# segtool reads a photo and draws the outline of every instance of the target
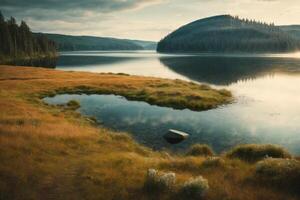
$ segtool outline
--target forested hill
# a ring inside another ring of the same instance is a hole
[[[285,52],[298,50],[300,46],[300,42],[294,36],[287,32],[282,30],[273,24],[268,24],[246,19],[242,19],[228,15],[222,15],[201,19],[181,27],[161,40],[158,44],[157,51],[160,52],[251,52]]]
[[[280,29],[286,32],[300,40],[300,25],[288,25],[284,26],[279,26]]]
[[[55,34],[43,33],[43,35],[47,36],[47,37],[56,42],[60,51],[64,51],[85,50],[138,50],[151,49],[155,50],[156,48],[156,42],[144,41],[134,40],[120,39],[104,37],[84,36],[73,36],[69,35]],[[41,35],[41,33],[36,33],[37,35]]]
[[[0,63],[4,64],[5,63],[10,63],[16,60],[29,59],[38,59],[46,57],[54,57],[57,55],[56,50],[56,46],[54,42],[50,40],[44,35],[33,35],[29,28],[27,24],[23,21],[18,25],[13,17],[7,20],[4,17],[0,11]]]

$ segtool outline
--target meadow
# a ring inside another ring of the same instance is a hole
[[[78,113],[74,111],[79,105],[73,101],[67,107],[46,105],[42,100],[43,97],[62,93],[115,94],[131,99],[143,101],[156,105],[172,107],[180,109],[187,108],[200,111],[214,108],[224,104],[231,103],[234,99],[228,90],[217,90],[205,85],[200,85],[183,81],[133,76],[122,74],[98,74],[82,72],[65,72],[48,69],[24,67],[0,66],[0,199],[136,199],[190,199],[189,195],[201,193],[200,198],[209,200],[232,199],[240,200],[269,199],[276,200],[299,199],[300,177],[300,168],[299,159],[281,147],[270,145],[244,145],[236,147],[219,155],[215,155],[212,149],[206,145],[196,145],[179,154],[165,151],[154,151],[135,142],[127,133],[115,132],[99,125],[95,124],[93,120],[83,117]],[[199,182],[204,183],[201,191],[196,189]],[[149,169],[155,169],[154,176],[149,176]]]

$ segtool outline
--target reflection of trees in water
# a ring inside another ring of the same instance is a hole
[[[300,59],[286,58],[250,57],[197,57],[170,57],[160,58],[161,63],[162,63],[166,66],[172,70],[193,80],[201,82],[206,82],[211,84],[222,85],[228,85],[235,82],[243,80],[255,79],[262,76],[268,75],[272,75],[277,72],[290,73],[300,73]]]
[[[70,55],[66,56],[62,55],[64,56],[60,56],[57,63],[57,66],[76,66],[95,65],[113,64],[115,63],[128,61],[133,59],[137,59],[138,58],[130,57],[123,57],[103,56],[90,56]]]
[[[51,68],[55,68],[57,62],[57,58],[50,58],[45,57],[45,58],[27,59],[19,59],[15,60],[11,63],[9,64],[20,66],[31,66],[38,67]]]

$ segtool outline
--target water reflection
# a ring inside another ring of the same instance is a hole
[[[19,59],[15,60],[8,64],[19,66],[31,66],[38,67],[51,68],[55,68],[57,64],[57,58],[55,58],[51,57],[51,58],[46,57],[44,58],[26,59]]]
[[[217,152],[236,144],[254,142],[282,144],[295,153],[300,153],[300,86],[300,59],[298,54],[258,55],[226,55],[206,54],[180,55],[158,54],[154,52],[71,52],[63,53],[58,63],[57,69],[97,72],[108,72],[159,77],[209,83],[219,87],[231,90],[236,98],[236,102],[219,109],[196,113],[187,110],[181,111],[176,111],[165,108],[149,107],[144,103],[128,102],[119,98],[111,97],[84,96],[76,97],[85,105],[81,108],[80,112],[95,116],[104,126],[132,133],[139,141],[155,148],[170,147],[160,138],[169,128],[173,128],[192,133],[191,139],[175,147],[179,149],[184,148],[190,144],[198,142],[211,144]]]
[[[83,65],[86,67],[96,65],[109,65],[129,61],[133,59],[137,59],[138,58],[126,57],[122,57],[102,56],[97,56],[87,55],[83,56],[74,54],[76,55],[61,55],[58,60],[57,65],[61,67],[70,67],[83,66]]]
[[[175,150],[182,150],[195,143],[205,143],[211,145],[215,151],[220,152],[238,144],[245,143],[271,143],[283,145],[295,153],[300,153],[300,146],[298,145],[300,141],[299,134],[300,124],[299,109],[295,108],[293,112],[282,113],[279,107],[275,113],[270,113],[271,106],[264,109],[265,103],[258,101],[241,100],[235,104],[229,105],[213,110],[202,112],[196,112],[188,110],[178,110],[150,105],[144,102],[128,101],[122,97],[111,95],[58,95],[44,100],[51,104],[61,104],[73,99],[80,101],[81,107],[79,110],[84,115],[96,117],[99,123],[116,130],[130,132],[140,142],[155,149],[168,148]],[[162,137],[170,128],[185,131],[192,134],[187,140],[177,145],[171,145],[165,142]]]
[[[300,74],[300,59],[296,58],[289,58],[267,57],[230,57],[222,56],[224,57],[212,56],[194,56],[192,57],[164,57],[160,58],[161,63],[167,67],[175,72],[187,77],[192,80],[200,82],[204,82],[217,85],[229,85],[237,82],[243,80],[255,79],[259,77],[267,75],[271,75],[275,73],[287,73]]]

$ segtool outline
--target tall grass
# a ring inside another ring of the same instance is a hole
[[[205,194],[204,199],[211,200],[229,199],[244,200],[270,199],[275,200],[295,200],[300,198],[284,189],[273,184],[269,186],[262,180],[270,180],[257,175],[253,164],[220,155],[224,167],[216,166],[219,161],[203,156],[191,156],[177,155],[170,152],[168,156],[161,152],[157,152],[138,144],[127,134],[106,129],[100,125],[96,127],[79,114],[72,110],[44,105],[39,98],[43,95],[62,91],[67,92],[73,89],[77,92],[90,91],[107,92],[139,97],[139,92],[143,93],[143,98],[147,96],[153,98],[154,104],[159,98],[158,91],[162,92],[163,97],[167,97],[176,102],[178,96],[198,96],[204,99],[215,92],[204,86],[205,90],[198,90],[200,86],[180,81],[165,80],[152,78],[109,74],[98,74],[78,72],[67,72],[36,68],[0,66],[0,193],[0,199],[56,199],[60,200],[69,199],[95,199],[99,200],[116,199],[159,199],[144,190],[145,178],[145,172],[152,168],[157,169],[158,174],[171,171],[176,173],[175,191],[168,189],[161,198],[172,199],[179,197],[179,191],[186,181],[201,174],[209,182],[209,188]],[[161,176],[163,181],[169,185],[171,176]],[[253,177],[258,181],[254,184],[248,180]],[[192,98],[191,104],[201,98]],[[141,88],[147,89],[141,92]]]
[[[214,154],[213,150],[207,145],[205,144],[197,144],[193,145],[187,150],[186,155],[191,156],[213,156]]]
[[[262,183],[266,184],[270,186],[276,186],[281,189],[285,189],[288,191],[292,191],[297,193],[300,194],[300,162],[293,159],[269,158],[264,160],[257,163],[255,171],[257,179]]]
[[[252,144],[247,144],[245,145],[240,145],[230,150],[226,155],[231,158],[235,158],[240,159],[244,161],[251,162],[255,162],[269,157],[274,158],[291,158],[291,155],[287,150],[280,146],[268,144],[264,145]]]
[[[191,178],[182,185],[180,189],[180,193],[179,193],[182,199],[202,199],[205,195],[207,192],[209,188],[208,180],[203,178],[202,176],[199,176],[195,178]]]
[[[176,177],[175,173],[170,172],[166,173],[160,172],[154,169],[149,169],[147,172],[146,181],[145,179],[144,187],[145,191],[153,195],[162,195],[163,193],[172,191],[175,187]]]

